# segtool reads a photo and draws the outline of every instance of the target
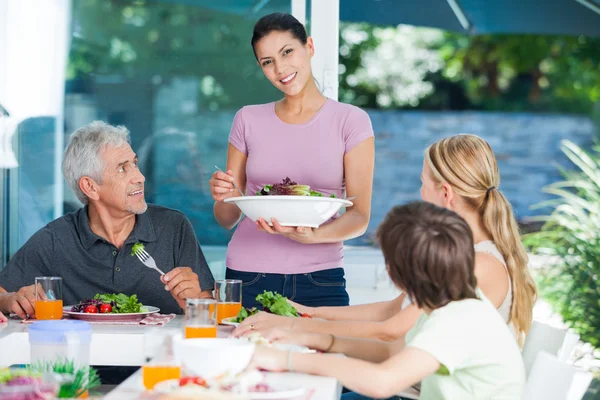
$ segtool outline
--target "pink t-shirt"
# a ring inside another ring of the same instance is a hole
[[[336,197],[343,197],[345,192],[344,171],[344,155],[362,141],[374,136],[370,119],[367,113],[357,107],[329,99],[310,121],[303,124],[289,124],[282,121],[275,113],[275,103],[243,107],[235,116],[228,142],[247,156],[247,195],[254,195],[266,184],[278,183],[287,177],[299,183],[310,185],[311,189],[327,194],[335,193]],[[227,267],[237,271],[286,274],[309,273],[343,266],[342,242],[327,244],[302,244],[279,235],[273,235],[257,230],[256,224],[245,216],[240,222],[228,246],[226,261]]]

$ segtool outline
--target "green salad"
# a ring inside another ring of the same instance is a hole
[[[72,307],[71,311],[75,312],[90,313],[110,313],[114,314],[127,313],[138,313],[147,311],[139,301],[135,294],[130,296],[122,293],[116,294],[97,294],[91,299],[86,299],[77,304]]]
[[[116,313],[138,313],[144,311],[143,305],[139,301],[136,295],[127,296],[126,294],[121,293],[117,294],[95,294],[94,299],[102,301],[103,303],[114,304],[116,305]]]
[[[263,306],[263,310],[267,312],[282,316],[299,317],[302,315],[287,301],[287,298],[276,292],[268,291],[264,291],[264,293],[257,295],[256,300]],[[260,310],[255,307],[249,309],[242,307],[237,316],[232,322],[240,323],[246,318],[259,312]]]
[[[308,196],[317,197],[324,197],[324,194],[311,189],[309,185],[299,184],[287,177],[281,183],[269,184],[265,185],[261,190],[256,192],[256,195],[260,196],[277,195]],[[335,194],[331,193],[330,198],[336,198]]]

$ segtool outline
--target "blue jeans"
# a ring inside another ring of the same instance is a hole
[[[342,393],[341,400],[377,400],[372,398],[361,395],[355,392],[348,392],[343,394]],[[397,396],[394,396],[387,399],[380,399],[383,400],[402,400],[402,398]]]
[[[238,279],[243,281],[242,296],[242,303],[245,308],[262,307],[255,299],[258,294],[262,294],[264,290],[277,292],[291,300],[300,304],[311,307],[326,306],[349,306],[349,297],[347,293],[343,267],[303,274],[276,274],[238,271],[227,268],[226,273],[226,279]]]
[[[355,392],[348,392],[343,394],[342,393],[341,400],[377,400],[372,398],[364,396]],[[380,399],[383,400],[400,400],[403,398],[396,396],[394,396],[387,399]]]

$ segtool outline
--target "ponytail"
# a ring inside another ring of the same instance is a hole
[[[509,320],[516,330],[519,343],[522,347],[524,337],[529,331],[533,316],[533,307],[536,300],[537,292],[535,283],[528,269],[528,257],[520,238],[519,229],[510,204],[503,194],[498,190],[494,188],[487,193],[482,205],[482,215],[484,227],[491,236],[493,241],[505,260],[511,282],[513,295]]]

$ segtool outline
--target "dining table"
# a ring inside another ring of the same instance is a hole
[[[179,315],[163,326],[92,324],[92,337],[90,345],[90,364],[105,366],[141,366],[147,361],[147,349],[144,344],[148,335],[182,332],[184,328],[184,317]],[[30,323],[24,323],[13,315],[7,323],[0,323],[0,368],[5,367],[28,364],[30,360],[30,347],[28,333]],[[302,387],[306,389],[304,399],[317,400],[336,400],[340,398],[342,388],[338,381],[334,378],[295,373],[266,373],[267,377],[289,387]],[[141,370],[138,370],[110,392],[106,394],[105,399],[136,399],[143,398],[145,390],[142,384]],[[218,337],[229,337],[234,328],[230,326],[218,326]]]

